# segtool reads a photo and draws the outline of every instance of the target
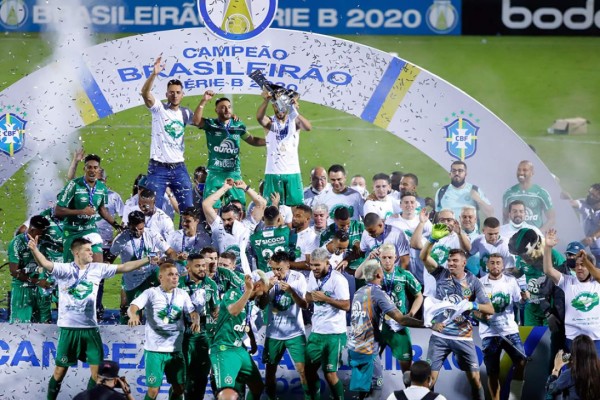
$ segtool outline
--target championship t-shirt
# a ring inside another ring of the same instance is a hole
[[[333,334],[346,333],[346,312],[331,305],[324,302],[314,301],[314,312],[312,318],[312,332],[323,334]],[[321,279],[317,280],[311,270],[309,277],[307,292],[322,291],[327,296],[337,300],[350,300],[350,296],[348,282],[340,272],[333,270],[330,266],[328,274]]]
[[[269,292],[269,302],[268,321],[266,329],[266,337],[281,340],[287,340],[305,334],[303,317],[301,308],[295,302],[290,294],[282,290],[279,284],[276,283]],[[287,276],[284,281],[289,284],[300,298],[304,298],[307,290],[307,283],[303,274],[298,271],[289,270]],[[275,275],[271,270],[266,275],[270,279]]]
[[[363,231],[361,239],[360,246],[361,251],[365,252],[366,256],[374,250],[378,249],[382,244],[387,243],[394,245],[397,257],[408,255],[410,248],[407,238],[403,231],[393,226],[388,225],[384,225],[384,231],[376,238],[372,237],[367,231]]]
[[[349,213],[352,220],[360,221],[363,214],[363,209],[364,201],[361,195],[354,189],[348,187],[341,193],[336,193],[332,190],[322,192],[315,203],[327,205],[329,211],[328,224],[334,223],[334,214],[336,209],[340,207],[345,207],[349,209]]]
[[[298,150],[300,134],[296,128],[296,119],[298,115],[296,108],[292,105],[291,110],[285,121],[281,121],[275,116],[271,117],[271,128],[265,137],[267,154],[265,174],[298,174],[301,172],[298,158]]]
[[[227,172],[234,171],[239,172],[241,168],[239,156],[240,150],[240,139],[247,134],[246,126],[242,122],[231,119],[224,123],[216,119],[208,118],[204,120],[204,129],[206,133],[208,153],[209,151],[207,169],[210,172]]]
[[[236,268],[241,269],[246,275],[251,273],[248,261],[246,255],[246,250],[250,234],[247,228],[240,221],[234,221],[232,228],[231,233],[227,232],[222,219],[218,215],[211,225],[212,239],[220,254],[221,253],[228,251],[236,254]]]
[[[517,304],[521,299],[519,286],[515,278],[507,275],[502,275],[498,280],[491,279],[486,275],[480,279],[483,289],[493,305],[495,313],[488,319],[486,323],[480,323],[479,328],[479,333],[481,338],[496,336],[504,336],[519,333],[518,326],[515,321],[513,304]]]
[[[508,245],[508,241],[501,237],[493,245],[487,242],[484,235],[480,235],[476,239],[472,241],[470,254],[473,255],[479,254],[481,272],[487,273],[487,263],[490,254],[494,254],[495,253],[500,254],[503,260],[504,268],[511,269],[515,266],[514,256],[509,252]]]
[[[600,340],[600,283],[594,280],[590,280],[586,282],[580,282],[576,277],[562,274],[557,286],[563,290],[565,294],[565,303],[566,307],[565,320],[565,329],[566,337],[572,340],[577,336],[581,334],[587,335],[593,340]]]
[[[151,149],[150,158],[159,162],[166,163],[178,163],[184,161],[184,144],[185,122],[191,119],[191,110],[180,106],[177,110],[170,109],[168,103],[163,103],[157,100],[153,104],[149,109],[152,115],[152,124]]]

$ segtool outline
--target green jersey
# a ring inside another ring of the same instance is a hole
[[[17,264],[19,269],[23,270],[30,278],[37,278],[39,274],[38,266],[27,244],[29,240],[26,232],[13,238],[10,242],[8,248],[8,262]],[[12,278],[13,284],[27,286],[27,284],[14,277]]]
[[[515,267],[517,271],[525,276],[527,284],[527,289],[530,293],[530,303],[539,303],[540,298],[539,291],[541,284],[540,278],[544,277],[542,262],[542,257],[537,261],[535,265],[527,264],[520,256],[516,256]],[[552,263],[554,268],[556,269],[566,261],[564,256],[553,248],[552,251]]]
[[[44,254],[50,261],[57,262],[63,262],[63,250],[64,230],[63,221],[54,216],[54,208],[48,208],[39,214],[47,219],[50,224],[46,230],[43,237],[40,238],[40,245]]]
[[[210,172],[226,172],[235,171],[239,172],[241,170],[239,154],[240,152],[240,139],[247,134],[246,126],[242,122],[231,119],[224,124],[217,119],[208,118],[204,120],[204,129],[206,133],[208,153],[209,153],[207,169]]]
[[[228,306],[237,302],[243,296],[243,291],[238,288],[232,288],[224,295],[221,301],[217,321],[215,325],[211,346],[212,351],[223,351],[229,348],[234,348],[243,346],[243,340],[247,330],[250,329],[250,324],[247,318],[249,315],[249,304],[246,305],[240,314],[234,316],[229,313]]]
[[[213,313],[218,306],[219,300],[217,283],[207,276],[196,283],[188,279],[185,283],[183,289],[189,295],[196,310],[200,316],[201,332],[196,335],[204,335],[207,331],[206,320],[207,322],[207,316]],[[189,330],[189,322],[186,326],[186,334],[193,334]],[[204,293],[202,296],[202,290]]]
[[[217,270],[212,278],[212,280],[216,283],[218,292],[218,297],[217,301],[228,291],[233,288],[238,288],[243,287],[244,283],[244,275],[228,269],[221,267],[217,267]]]
[[[520,200],[524,203],[526,212],[525,221],[539,228],[543,227],[544,219],[544,212],[552,209],[553,207],[552,201],[549,192],[538,185],[534,184],[528,189],[521,189],[520,185],[518,184],[508,189],[503,196],[503,206],[505,210],[508,210],[510,203],[516,200]]]
[[[361,240],[364,229],[364,225],[361,221],[351,220],[348,230],[349,240],[349,244],[348,248],[349,250],[358,245],[360,245]],[[320,240],[320,246],[322,246],[331,240],[338,229],[337,225],[334,223],[328,226],[326,230],[321,233]],[[350,263],[349,268],[356,269],[364,261],[363,257],[356,259]]]
[[[63,189],[58,196],[57,206],[68,208],[74,210],[82,210],[90,205],[97,210],[108,203],[108,189],[105,184],[98,180],[93,188],[89,187],[83,176],[72,180]],[[96,229],[96,222],[99,217],[97,213],[93,216],[83,215],[76,215],[64,217],[64,226],[65,232],[76,232]]]
[[[257,262],[257,268],[265,272],[269,272],[271,269],[268,263],[272,255],[278,251],[289,252],[290,248],[290,229],[286,225],[278,227],[268,227],[251,235],[249,242]]]
[[[395,266],[391,272],[384,271],[384,277],[381,284],[382,289],[388,294],[397,308],[404,314],[408,313],[409,309],[408,307],[407,292],[411,294],[414,297],[423,290],[421,285],[411,272],[404,270],[399,266]]]

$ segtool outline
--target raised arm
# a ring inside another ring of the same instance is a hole
[[[429,220],[427,211],[424,206],[419,213],[419,223],[415,229],[410,239],[410,246],[411,248],[419,250],[423,248],[423,232],[425,224]]]
[[[244,286],[245,289],[243,295],[234,303],[230,304],[227,308],[228,312],[233,316],[239,315],[244,309],[249,300],[252,293],[253,287],[252,277],[249,275],[245,275]]]
[[[159,56],[156,60],[154,64],[153,70],[152,72],[142,87],[141,92],[145,105],[149,108],[153,106],[155,102],[155,98],[151,92],[156,76],[165,68],[165,64],[163,62],[161,65],[162,57],[163,56]]]
[[[433,246],[432,242],[428,241],[425,245],[421,250],[420,254],[420,258],[429,273],[432,274],[439,266],[437,263],[430,255],[431,250]]]
[[[84,158],[85,153],[83,148],[79,148],[73,153],[73,157],[69,166],[69,168],[67,174],[67,179],[70,180],[74,179],[76,175],[77,166]]]
[[[554,283],[554,284],[558,284],[561,277],[561,273],[554,268],[552,260],[552,250],[554,246],[558,243],[557,231],[554,229],[550,229],[546,234],[545,238],[545,242],[543,258],[543,270],[544,274],[550,278]]]
[[[223,186],[209,196],[202,202],[202,206],[205,216],[207,222],[210,226],[215,220],[219,216],[214,208],[215,203],[230,189],[233,187],[233,180],[229,178],[224,181]]]
[[[42,254],[38,248],[38,237],[35,238],[28,234],[28,238],[29,240],[27,244],[37,264],[42,267],[50,273],[54,268],[54,263],[50,261]]]
[[[194,112],[192,119],[192,124],[200,128],[204,128],[204,119],[203,114],[204,108],[208,102],[212,99],[215,94],[212,90],[207,90],[203,95],[199,103]]]
[[[266,146],[266,142],[264,138],[253,137],[255,136],[248,134],[243,137],[244,141],[250,145],[253,146],[257,147]]]
[[[298,101],[299,100],[295,97],[292,101],[293,104],[296,108],[297,115],[296,120],[296,125],[297,129],[300,129],[306,131],[310,131],[312,130],[312,126],[311,122],[299,113],[299,109],[300,107]]]
[[[133,271],[149,263],[150,261],[150,257],[145,257],[139,260],[131,261],[130,261],[123,264],[116,265],[116,272],[119,273],[124,273]]]
[[[271,119],[266,116],[266,112],[271,95],[268,91],[263,91],[261,95],[263,98],[263,102],[260,104],[256,114],[257,122],[263,127],[269,131],[271,127]]]
[[[461,248],[468,254],[470,254],[472,245],[468,235],[466,233],[461,227],[459,220],[455,220],[454,226],[454,230],[458,237]]]
[[[555,226],[556,218],[556,212],[554,208],[550,209],[545,211],[546,218],[546,221],[542,227],[539,229],[543,232],[547,231]]]

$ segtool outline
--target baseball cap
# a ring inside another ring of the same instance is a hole
[[[582,251],[585,247],[581,242],[577,241],[573,241],[568,244],[566,249],[566,253],[571,254],[578,254],[581,249]]]
[[[98,375],[104,378],[113,379],[119,377],[118,373],[120,368],[119,364],[117,362],[110,360],[105,360],[100,363],[99,368]]]

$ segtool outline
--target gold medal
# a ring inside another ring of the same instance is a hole
[[[284,144],[282,142],[279,147],[279,149],[280,153],[284,153],[286,150],[286,148]]]
[[[169,318],[168,317],[164,317],[163,319],[163,323],[166,324],[170,323],[169,322]]]
[[[279,310],[275,307],[272,308],[272,313],[274,314],[278,314]]]
[[[250,330],[250,328],[247,324],[244,329],[247,334]]]

